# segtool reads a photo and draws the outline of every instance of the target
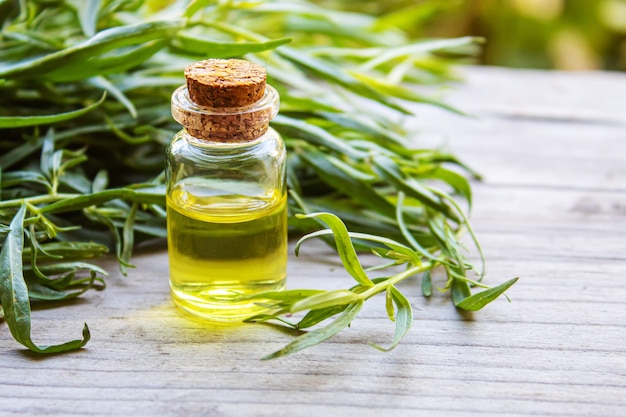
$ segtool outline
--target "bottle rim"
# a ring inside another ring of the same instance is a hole
[[[190,99],[188,90],[186,85],[182,85],[173,92],[172,97],[172,114],[175,115],[184,112],[190,114],[209,116],[221,116],[245,114],[256,113],[264,113],[269,110],[270,118],[274,118],[278,112],[279,104],[279,95],[275,88],[267,84],[265,90],[263,97],[259,100],[247,106],[239,107],[225,107],[219,108],[203,106],[197,104]],[[179,123],[182,121],[176,119]]]

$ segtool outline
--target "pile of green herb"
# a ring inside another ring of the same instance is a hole
[[[422,274],[423,295],[431,295],[430,270],[443,268],[456,307],[475,311],[503,293],[515,280],[471,295],[470,286],[483,287],[458,238],[464,230],[471,232],[465,213],[471,205],[471,188],[463,172],[471,173],[454,156],[431,149],[410,149],[398,115],[411,115],[402,102],[421,102],[454,110],[415,91],[418,84],[436,84],[450,79],[449,59],[474,52],[473,39],[428,40],[410,43],[401,32],[366,15],[321,8],[309,1],[176,1],[170,2],[106,0],[0,0],[0,243],[0,299],[5,321],[16,340],[35,352],[51,353],[80,348],[90,339],[86,325],[82,339],[47,347],[35,345],[30,335],[30,301],[67,299],[104,286],[105,271],[90,261],[113,250],[124,273],[129,266],[133,246],[141,240],[165,236],[164,192],[162,170],[164,148],[178,127],[169,116],[170,93],[183,81],[182,69],[192,61],[209,58],[243,57],[263,64],[281,96],[281,114],[273,123],[287,143],[290,222],[291,232],[333,241],[346,268],[356,281],[355,287],[341,291],[295,290],[262,295],[276,301],[268,314],[249,321],[276,320],[299,329],[317,326],[271,357],[293,352],[327,339],[351,323],[366,299],[385,292],[388,315],[397,325],[394,347],[412,324],[411,304],[395,285],[411,275]],[[388,260],[378,270],[407,264],[407,270],[371,279],[358,260],[354,245]],[[289,323],[284,316],[307,311],[299,323]]]

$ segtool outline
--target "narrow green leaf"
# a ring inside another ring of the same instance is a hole
[[[458,279],[453,278],[452,283],[451,290],[452,300],[455,306],[459,306],[462,302],[471,296],[471,291],[469,285],[466,281]]]
[[[376,20],[372,26],[372,29],[377,31],[405,29],[404,30],[421,27],[425,24],[437,14],[444,12],[448,12],[457,8],[459,3],[456,1],[448,1],[444,2],[436,1],[430,1],[426,2],[419,2],[415,4],[411,2],[404,3],[407,7],[398,7]]]
[[[16,185],[25,185],[25,183],[33,183],[42,185],[49,190],[51,189],[48,180],[44,176],[37,172],[33,171],[12,171],[6,173],[2,176],[1,183],[2,188],[8,188],[12,187]]]
[[[472,203],[472,191],[468,180],[463,175],[448,169],[442,167],[438,167],[435,169],[419,175],[422,178],[432,178],[441,180],[450,186],[466,200],[470,208]]]
[[[0,167],[6,170],[19,163],[24,159],[31,155],[35,153],[41,148],[44,138],[41,137],[34,140],[26,142],[20,145],[15,147],[1,156],[0,157]]]
[[[249,53],[271,50],[291,42],[292,38],[283,38],[262,42],[227,42],[219,41],[187,33],[179,33],[172,43],[174,48],[185,53],[206,58],[228,58],[239,57]]]
[[[296,302],[291,306],[290,311],[293,313],[306,310],[315,310],[342,305],[345,305],[353,303],[358,299],[358,295],[349,290],[334,290],[310,296]]]
[[[322,290],[317,290],[298,289],[294,290],[274,291],[260,293],[251,295],[243,298],[247,300],[262,299],[262,300],[266,299],[280,301],[284,304],[290,305],[297,301],[316,295],[321,294],[326,292]]]
[[[128,199],[132,197],[135,191],[128,189],[111,189],[92,194],[82,195],[75,197],[62,200],[43,207],[40,209],[41,213],[60,213],[79,210],[96,205],[100,205],[106,202],[117,199]]]
[[[22,262],[22,253],[24,246],[24,235],[23,224],[27,206],[22,205],[9,225],[11,230],[5,239],[0,254],[0,300],[3,308],[5,320],[14,339],[32,351],[39,353],[48,354],[68,351],[80,348],[86,344],[91,337],[86,323],[83,330],[83,339],[70,341],[59,345],[37,346],[31,340],[31,330],[30,305],[27,287],[23,277]]]
[[[123,243],[121,255],[122,265],[122,273],[126,274],[125,273],[125,266],[135,267],[130,264],[130,259],[132,255],[132,250],[134,246],[134,228],[135,220],[138,208],[138,203],[133,203],[125,221],[123,231]]]
[[[272,359],[295,353],[304,349],[320,343],[332,337],[350,325],[350,324],[358,314],[362,307],[363,301],[359,301],[351,304],[330,324],[322,328],[311,331],[299,337],[278,351],[277,351],[261,359],[265,360]]]
[[[39,284],[35,283],[28,284],[29,299],[32,300],[51,301],[55,301],[66,300],[78,297],[90,289],[90,286],[86,286],[80,289],[73,291],[68,292],[51,288],[44,285]]]
[[[333,236],[335,241],[338,253],[347,272],[360,284],[368,287],[373,285],[363,268],[359,260],[345,224],[336,215],[329,213],[313,213],[305,215],[296,216],[301,219],[315,218],[320,220],[327,224],[333,232]]]
[[[67,82],[81,80],[110,74],[121,73],[131,68],[139,66],[165,47],[168,42],[165,40],[154,40],[133,48],[127,48],[122,51],[92,58],[85,61],[83,65],[77,68],[72,68],[66,69],[62,67],[49,72],[46,76],[46,79],[58,82]]]
[[[396,320],[392,294],[388,289],[385,293],[385,302],[386,312],[388,317],[391,321],[395,321]]]
[[[96,31],[98,17],[98,13],[101,5],[101,0],[82,0],[80,4],[78,11],[79,19],[83,32],[87,37],[91,37],[95,35],[97,30]]]
[[[395,208],[387,199],[379,194],[373,186],[358,180],[346,174],[346,172],[338,168],[329,161],[327,156],[322,151],[311,148],[311,149],[306,148],[300,155],[301,159],[306,162],[325,183],[349,196],[353,199],[374,210],[382,215],[387,216],[393,219],[395,216]]]
[[[184,17],[188,18],[192,17],[200,10],[208,6],[216,3],[218,1],[214,0],[192,0],[187,7],[184,13]]]
[[[330,112],[322,112],[321,114],[324,118],[340,125],[354,130],[372,135],[374,138],[378,139],[380,144],[388,148],[392,145],[396,145],[403,147],[407,145],[407,139],[402,135],[389,129],[388,126],[383,127],[379,125],[373,120],[364,115],[364,118],[357,114]]]
[[[126,188],[110,189],[90,194],[86,194],[64,199],[54,203],[45,206],[40,209],[40,213],[60,213],[81,210],[88,207],[101,205],[107,202],[119,199],[127,200],[141,204],[164,204],[165,198],[163,192],[162,187],[154,187],[150,188],[143,188],[136,190]]]
[[[427,54],[435,51],[452,49],[464,46],[480,41],[483,38],[469,37],[459,37],[461,38],[443,39],[435,39],[422,41],[394,48],[390,48],[383,53],[368,61],[361,66],[359,70],[370,70],[380,65],[401,57]]]
[[[109,181],[108,174],[107,170],[100,170],[96,175],[92,183],[92,187],[91,192],[94,193],[98,193],[106,190]]]
[[[403,208],[404,198],[404,194],[401,190],[398,194],[398,200],[396,204],[396,218],[400,231],[407,241],[418,252],[423,256],[429,259],[433,260],[438,261],[439,259],[433,255],[420,245],[418,241],[414,237],[406,225],[404,219]]]
[[[64,274],[70,272],[77,272],[82,270],[87,271],[94,272],[105,276],[109,275],[105,270],[98,266],[93,264],[82,262],[62,262],[56,263],[43,265],[39,266],[40,271],[45,274],[50,275],[55,275]]]
[[[115,85],[103,76],[96,76],[89,80],[93,85],[106,91],[110,94],[122,104],[128,111],[133,118],[137,118],[137,111],[134,105],[130,99]]]
[[[132,267],[124,259],[122,253],[123,244],[123,240],[116,226],[112,220],[108,216],[101,214],[96,210],[85,210],[86,217],[93,221],[99,222],[107,227],[110,231],[113,236],[115,243],[116,256],[120,265],[120,271],[125,275],[127,267]]]
[[[45,136],[41,139],[43,140],[40,161],[40,167],[41,173],[47,177],[48,179],[52,179],[52,162],[54,151],[54,128],[49,128]]]
[[[455,302],[456,307],[464,310],[473,311],[477,311],[494,300],[502,294],[509,288],[518,281],[519,277],[516,277],[497,286],[474,294],[459,301],[460,302]]]
[[[421,261],[420,257],[410,248],[391,239],[379,236],[369,234],[353,232],[348,232],[351,239],[359,239],[373,242],[383,244],[393,251],[403,255],[405,257],[410,260],[415,264],[419,264]],[[295,250],[297,257],[301,244],[305,241],[314,237],[329,236],[333,234],[333,230],[325,229],[310,233],[304,236],[296,243]],[[301,215],[296,215],[296,218],[301,218]]]
[[[93,110],[101,105],[104,101],[106,97],[106,93],[104,93],[100,99],[96,102],[81,109],[64,113],[48,115],[30,116],[0,116],[0,129],[7,128],[12,128],[50,124],[56,123],[73,119],[83,115]]]
[[[389,157],[378,155],[373,158],[374,163],[380,175],[399,190],[404,192],[409,196],[413,197],[421,202],[425,205],[439,212],[456,221],[459,221],[458,217],[454,211],[444,202],[424,186],[414,179],[406,176],[401,170],[400,166]]]
[[[396,320],[395,318],[396,326],[394,338],[391,344],[387,347],[382,347],[374,344],[370,344],[374,347],[382,351],[389,351],[395,348],[401,341],[410,329],[413,321],[413,311],[410,302],[394,285],[389,287],[388,291],[391,295],[391,298],[397,309]]]
[[[341,155],[345,155],[352,158],[358,159],[367,155],[351,147],[350,145],[321,128],[305,121],[292,118],[282,115],[278,115],[271,121],[272,125],[287,136],[303,139],[311,143],[331,149]]]
[[[334,84],[340,85],[352,92],[363,97],[376,101],[390,108],[405,114],[412,114],[407,109],[392,101],[385,95],[371,87],[372,83],[358,79],[353,74],[349,74],[327,61],[319,59],[302,51],[287,47],[283,47],[277,51],[280,55],[305,68],[314,74]]]
[[[432,105],[463,116],[467,115],[458,109],[433,98],[427,97],[420,94],[415,91],[410,89],[405,86],[385,81],[383,79],[356,72],[351,72],[352,76],[359,80],[363,83],[368,85],[380,95],[389,96],[418,103],[423,103]]]
[[[423,296],[428,297],[432,296],[432,283],[431,274],[430,270],[424,272],[422,276],[421,289]]]
[[[114,27],[100,32],[93,37],[82,43],[50,54],[28,60],[21,60],[15,63],[0,66],[0,78],[12,78],[45,77],[49,73],[63,67],[78,66],[94,57],[99,57],[105,52],[118,48],[141,44],[157,39],[168,39],[187,24],[182,20],[172,20],[170,21],[157,21],[141,23],[131,25]]]
[[[108,253],[108,248],[104,245],[91,242],[50,242],[39,245],[42,251],[38,256],[38,260],[57,260],[59,256],[63,257],[64,261],[81,261],[87,259],[91,259],[100,257]],[[25,262],[30,262],[31,256],[31,248],[24,248],[23,257]]]
[[[323,321],[344,311],[349,305],[337,305],[321,309],[311,310],[296,324],[296,329],[306,329],[318,324]]]

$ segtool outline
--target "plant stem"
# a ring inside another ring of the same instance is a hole
[[[73,198],[81,196],[80,194],[61,193],[63,194],[46,195],[42,195],[30,197],[19,199],[9,200],[0,202],[0,209],[10,208],[14,207],[18,207],[23,204],[32,205],[48,203],[52,203],[66,199]]]
[[[403,272],[393,276],[386,280],[377,284],[363,292],[358,294],[358,295],[361,300],[365,300],[377,294],[386,290],[391,286],[396,284],[401,281],[413,275],[433,268],[434,264],[430,262],[427,262],[420,265],[417,265],[410,268]]]

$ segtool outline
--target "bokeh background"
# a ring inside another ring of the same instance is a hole
[[[414,37],[447,37],[468,35],[483,36],[487,41],[479,61],[484,64],[514,67],[573,70],[626,70],[626,0],[384,0],[319,0],[320,4],[340,5],[347,10],[364,11],[377,16],[386,15],[387,23],[406,30]]]

